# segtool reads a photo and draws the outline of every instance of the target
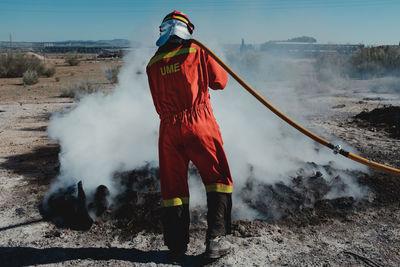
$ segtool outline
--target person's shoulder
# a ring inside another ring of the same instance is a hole
[[[150,59],[148,64],[147,65],[147,69],[153,65],[156,62],[160,60],[167,54],[178,50],[185,49],[184,51],[189,53],[202,51],[203,49],[198,45],[193,42],[191,38],[186,40],[182,40],[182,42],[178,44],[179,43],[167,43],[164,45],[158,48],[158,49],[151,59]]]
[[[185,40],[184,45],[186,47],[192,47],[199,51],[200,51],[203,49],[191,39],[187,39],[189,40]]]
[[[189,50],[191,54],[192,53],[195,53],[201,55],[202,55],[206,54],[204,49],[193,41],[192,39],[187,39],[189,40],[185,40],[183,47]]]
[[[164,52],[159,50],[161,49],[159,48],[150,59],[146,67],[146,69],[147,69],[157,61],[159,60],[157,60]]]
[[[150,59],[147,64],[146,67],[147,72],[149,68],[151,66],[153,61],[154,61],[154,59],[157,55],[157,51]]]

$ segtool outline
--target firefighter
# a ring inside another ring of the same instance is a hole
[[[164,18],[160,27],[160,36],[156,43],[159,48],[148,64],[146,69],[149,85],[156,111],[160,117],[159,140],[159,160],[161,190],[164,208],[161,220],[163,225],[165,243],[169,250],[169,260],[177,261],[183,260],[189,241],[189,226],[190,220],[189,209],[188,168],[190,161],[197,167],[206,189],[208,210],[207,217],[206,249],[204,256],[208,258],[218,258],[224,255],[229,251],[229,246],[223,237],[231,231],[232,188],[233,184],[228,162],[223,147],[223,143],[219,127],[214,117],[210,102],[209,88],[216,90],[225,88],[228,79],[226,71],[200,47],[190,41],[194,26],[183,12],[174,11]]]

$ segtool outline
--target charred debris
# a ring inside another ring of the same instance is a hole
[[[103,223],[110,220],[117,228],[126,228],[132,226],[130,232],[134,234],[144,230],[149,230],[153,231],[160,229],[158,216],[161,205],[161,196],[159,192],[158,169],[146,166],[141,169],[129,172],[118,173],[114,175],[114,180],[122,190],[111,200],[110,190],[104,185],[99,185],[93,194],[88,197],[83,189],[82,181],[64,188],[60,188],[50,194],[43,202],[40,208],[42,215],[45,220],[52,221],[57,227],[78,230],[89,230],[94,223]]]
[[[77,185],[72,185],[66,188],[61,188],[49,196],[48,200],[43,206],[42,212],[45,219],[50,220],[54,222],[56,226],[61,227],[67,227],[76,230],[87,230],[91,228],[93,221],[88,212],[88,209],[86,205],[86,195],[83,189],[81,180]]]
[[[379,130],[383,130],[387,132],[391,137],[396,139],[400,139],[400,107],[396,106],[385,106],[383,107],[374,109],[371,111],[364,111],[358,114],[354,117],[356,120],[357,125],[364,128],[368,128],[373,131]]]
[[[160,233],[162,229],[160,224],[161,208],[161,196],[159,189],[158,169],[147,166],[139,170],[115,174],[114,178],[122,190],[111,200],[110,192],[106,186],[100,185],[92,195],[87,197],[83,189],[82,182],[53,192],[42,206],[42,213],[45,219],[53,222],[57,227],[68,228],[76,230],[89,230],[94,223],[111,223],[125,237],[133,236],[142,231],[155,232]],[[355,210],[357,201],[351,197],[338,197],[334,199],[325,198],[329,192],[335,191],[339,194],[347,189],[342,177],[338,175],[329,180],[318,169],[327,174],[336,173],[332,166],[319,166],[314,163],[306,163],[303,169],[298,170],[297,175],[289,179],[289,183],[266,184],[250,176],[247,181],[246,186],[238,193],[248,206],[259,214],[259,221],[273,221],[294,218],[312,213],[319,212],[324,217],[337,217]],[[200,218],[193,217],[191,222],[196,223]],[[193,212],[192,216],[198,216],[197,212]],[[190,173],[196,174],[192,167]]]

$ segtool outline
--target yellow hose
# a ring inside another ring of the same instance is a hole
[[[279,117],[286,122],[299,131],[312,139],[317,142],[331,149],[336,153],[338,153],[348,158],[365,165],[384,172],[395,175],[400,176],[400,169],[393,168],[367,159],[352,153],[346,151],[340,148],[340,146],[336,146],[300,125],[287,116],[276,108],[265,99],[241,78],[213,52],[209,48],[199,41],[195,39],[192,39],[192,42],[198,45],[208,52],[208,54],[216,60],[237,82],[258,100],[269,109]]]

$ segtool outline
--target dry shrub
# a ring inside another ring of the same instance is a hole
[[[350,61],[354,68],[353,70],[355,74],[360,76],[360,74],[365,76],[365,74],[372,76],[379,77],[387,75],[400,75],[400,47],[394,46],[383,46],[379,47],[369,47],[357,50],[351,57]]]
[[[112,65],[107,67],[106,67],[104,71],[105,76],[107,80],[109,80],[112,84],[118,83],[118,76],[121,66],[119,65]]]
[[[24,53],[18,52],[9,52],[0,56],[0,78],[9,78],[22,77],[28,70],[35,71],[38,76],[42,75],[45,71],[45,67],[40,59],[33,55],[30,56]]]
[[[56,68],[53,66],[51,67],[49,67],[44,70],[43,75],[47,77],[51,77],[54,76],[56,72]]]
[[[83,96],[89,94],[99,91],[100,89],[94,82],[87,80],[79,80],[81,81],[76,81],[68,84],[67,86],[61,87],[61,97],[69,97],[79,99]]]
[[[341,76],[348,76],[354,78],[367,79],[376,77],[393,76],[400,76],[400,47],[394,46],[382,46],[380,47],[368,47],[360,48],[351,54],[349,55],[339,55],[341,54],[327,55],[321,54],[316,60],[314,66],[317,71],[317,75],[322,74],[322,76],[327,73],[329,77],[333,74],[338,74]]]
[[[32,85],[37,83],[38,81],[38,75],[36,71],[32,70],[27,70],[23,75],[23,83],[26,85]]]
[[[80,58],[77,54],[73,53],[69,54],[65,57],[65,63],[71,66],[77,66],[80,62]]]

